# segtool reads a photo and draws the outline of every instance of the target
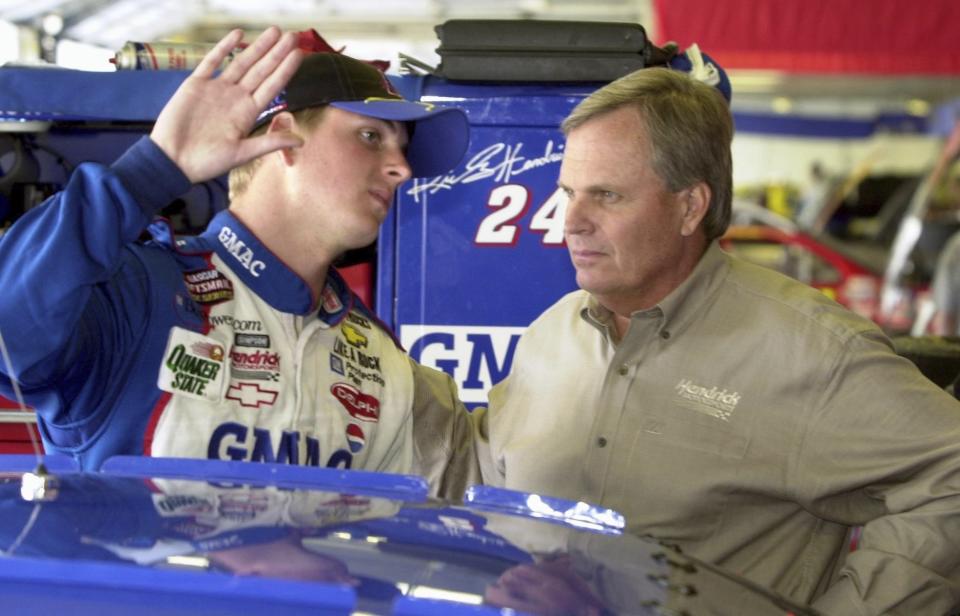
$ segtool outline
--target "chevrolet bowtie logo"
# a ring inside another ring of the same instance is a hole
[[[276,401],[279,392],[261,389],[259,385],[254,383],[241,383],[237,384],[231,384],[226,396],[227,399],[237,401],[245,408],[258,408],[262,405],[273,405]]]

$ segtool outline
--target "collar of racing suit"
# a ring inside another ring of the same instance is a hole
[[[154,223],[149,230],[157,242],[172,246],[179,255],[186,258],[201,256],[206,253],[215,252],[248,287],[275,309],[281,312],[298,315],[307,315],[319,309],[318,318],[331,325],[340,321],[353,306],[353,293],[334,267],[329,269],[326,284],[320,297],[315,304],[309,285],[275,255],[238,219],[228,210],[223,210],[216,215],[202,234],[194,237],[178,238],[173,243],[168,225]]]

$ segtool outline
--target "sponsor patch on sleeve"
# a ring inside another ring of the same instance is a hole
[[[223,400],[226,366],[226,346],[217,339],[178,327],[172,327],[170,332],[158,378],[157,385],[162,390],[200,400],[219,401]]]

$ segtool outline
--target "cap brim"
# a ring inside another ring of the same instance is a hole
[[[466,114],[457,108],[398,100],[370,100],[366,101],[331,101],[330,106],[363,115],[389,121],[412,122],[416,125],[407,148],[407,159],[414,177],[432,177],[442,175],[455,168],[460,162],[469,144],[470,127]]]

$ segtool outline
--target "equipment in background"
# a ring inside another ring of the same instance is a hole
[[[435,28],[441,43],[437,51],[442,60],[435,74],[450,80],[512,82],[595,82],[610,81],[635,70],[650,66],[666,64],[676,53],[675,47],[659,48],[650,43],[642,25],[633,23],[518,20],[449,20]]]
[[[142,42],[129,41],[109,60],[118,70],[191,70],[197,66],[206,53],[214,47],[215,43]],[[298,32],[298,49],[310,53],[341,53],[343,49],[335,49],[314,30],[310,29]],[[242,43],[231,52],[221,65],[221,69],[246,47],[246,43]],[[373,60],[368,63],[385,72],[389,67],[389,61]]]
[[[159,42],[128,42],[109,60],[119,70],[190,70],[196,67],[204,56],[214,45],[187,43]],[[243,47],[239,47],[229,54],[220,67],[222,69]]]

